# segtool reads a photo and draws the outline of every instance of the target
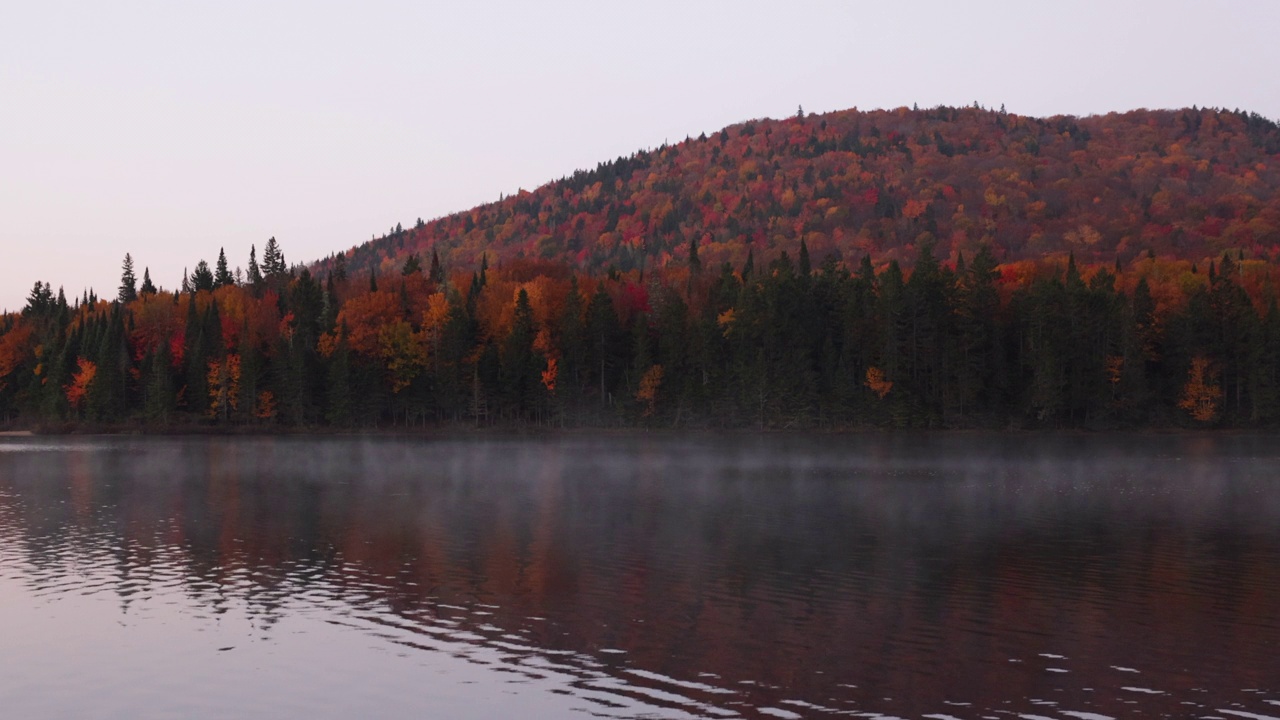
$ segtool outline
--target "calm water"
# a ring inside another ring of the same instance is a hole
[[[571,438],[562,440],[0,439],[0,716],[24,718],[612,718],[1104,718],[1161,717],[1280,718],[1280,437],[1076,437],[951,435],[898,437]]]

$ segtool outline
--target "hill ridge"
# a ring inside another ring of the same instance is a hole
[[[1084,262],[1126,262],[1145,254],[1199,260],[1230,250],[1269,258],[1280,238],[1280,126],[1256,113],[1194,108],[1038,118],[985,109],[940,107],[926,110],[848,110],[792,118],[747,120],[714,133],[612,159],[525,191],[387,234],[343,252],[349,269],[392,273],[412,256],[435,252],[450,267],[477,267],[483,254],[496,263],[518,258],[567,261],[589,272],[661,267],[685,256],[690,242],[697,238],[703,263],[741,266],[749,252],[763,258],[787,250],[794,256],[803,238],[816,258],[834,254],[851,267],[865,253],[878,263],[912,258],[919,243],[931,239],[944,260],[989,244],[1002,262],[1074,253]]]

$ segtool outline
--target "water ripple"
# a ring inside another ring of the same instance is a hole
[[[1036,453],[951,448],[948,462],[908,459],[892,447],[779,446],[634,444],[629,441],[470,443],[198,440],[40,445],[0,456],[0,629],[8,640],[0,655],[17,673],[0,681],[0,696],[28,717],[54,717],[100,706],[136,717],[182,715],[245,716],[235,692],[257,703],[249,714],[276,717],[350,717],[362,701],[383,717],[414,717],[468,706],[480,718],[538,706],[546,717],[579,710],[601,717],[906,717],[1055,716],[1093,720],[1143,713],[1179,715],[1189,707],[1245,718],[1274,718],[1280,615],[1280,489],[1273,480],[1279,461],[1233,445],[1176,465],[1104,444],[1090,461],[1049,448]],[[173,691],[159,706],[131,681],[141,673]],[[63,712],[45,711],[34,691],[52,682],[69,689],[45,697]]]

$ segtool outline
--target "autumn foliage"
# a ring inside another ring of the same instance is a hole
[[[1079,263],[1129,263],[1147,255],[1196,261],[1242,250],[1247,257],[1275,260],[1280,233],[1280,127],[1255,114],[1204,109],[1142,110],[1097,116],[1036,118],[982,108],[850,111],[741,123],[718,132],[636,153],[502,200],[386,235],[343,254],[347,268],[389,277],[411,256],[438,256],[446,267],[476,267],[484,255],[495,265],[517,260],[548,261],[589,274],[661,269],[687,262],[695,239],[699,265],[712,269],[727,261],[739,269],[752,251],[758,260],[786,251],[795,257],[802,239],[816,259],[834,253],[849,263],[869,254],[878,267],[891,260],[910,263],[922,242],[933,242],[936,255],[947,262],[987,245],[1002,263],[1074,254]]]
[[[285,268],[278,244],[240,281],[196,272],[179,290],[149,289],[108,302],[88,292],[71,301],[38,282],[22,312],[0,317],[0,423],[366,427],[520,423],[608,426],[636,423],[728,427],[1024,427],[1269,426],[1280,422],[1280,129],[1255,115],[1211,110],[1147,111],[1097,117],[1036,119],[978,109],[936,108],[755,121],[631,156],[473,210],[403,229],[307,267]]]

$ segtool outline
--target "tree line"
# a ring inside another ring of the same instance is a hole
[[[260,265],[252,249],[248,272],[237,279],[222,256],[213,269],[201,262],[176,291],[157,289],[146,270],[140,288],[127,255],[115,300],[86,293],[74,302],[37,282],[23,311],[0,317],[0,421],[16,427],[257,428],[378,428],[459,425],[472,426],[786,428],[961,428],[1265,427],[1280,419],[1280,320],[1275,299],[1280,270],[1272,263],[1229,253],[1198,263],[1145,256],[1124,265],[1078,265],[1072,256],[1000,265],[989,248],[942,263],[926,241],[911,264],[845,263],[831,255],[814,267],[803,241],[795,258],[783,252],[759,265],[751,252],[742,266],[702,267],[696,240],[687,249],[688,261],[657,270],[584,274],[565,262],[521,260],[447,272],[436,253],[427,262],[413,254],[394,274],[348,273],[340,255],[322,275],[287,265],[273,238]]]

